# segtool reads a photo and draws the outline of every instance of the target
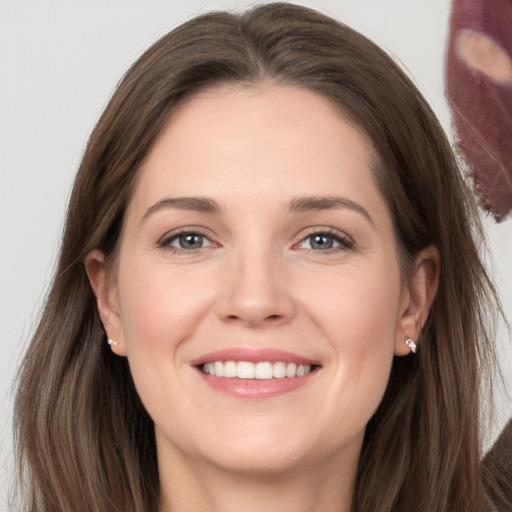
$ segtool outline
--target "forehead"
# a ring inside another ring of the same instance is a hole
[[[347,193],[360,197],[366,195],[370,201],[379,195],[374,182],[372,169],[375,158],[371,143],[363,133],[343,118],[337,109],[323,97],[308,90],[293,87],[263,85],[256,87],[226,87],[201,93],[190,98],[176,108],[147,156],[141,169],[134,197],[135,202],[154,202],[163,194],[176,196],[191,195],[215,196],[221,199],[260,199],[274,197],[283,201],[293,195]]]

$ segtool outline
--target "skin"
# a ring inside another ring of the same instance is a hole
[[[155,425],[162,490],[162,511],[348,511],[365,426],[380,402],[387,383],[393,357],[410,353],[403,340],[417,337],[436,291],[438,262],[436,251],[430,247],[419,256],[412,283],[402,283],[389,210],[372,176],[373,150],[366,137],[341,117],[327,101],[314,93],[296,88],[264,84],[253,88],[224,88],[197,95],[178,107],[147,156],[126,214],[115,273],[105,267],[103,253],[93,250],[85,264],[97,297],[99,311],[108,336],[118,342],[113,351],[128,358],[136,387]],[[281,349],[319,363],[306,384],[290,392],[267,398],[235,398],[210,387],[191,362],[211,351],[235,347]],[[338,196],[352,203],[300,211],[289,210],[293,199],[313,196]],[[160,201],[180,197],[210,198],[218,204],[220,213],[173,207]],[[205,236],[200,249],[184,250],[175,235],[182,227]],[[314,245],[313,233],[322,234],[324,246]]]

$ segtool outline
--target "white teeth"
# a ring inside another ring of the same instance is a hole
[[[255,375],[255,367],[254,363],[241,361],[237,363],[237,377],[241,379],[253,379]]]
[[[237,364],[233,361],[228,361],[224,363],[224,376],[226,377],[235,378],[237,375]]]
[[[304,365],[299,365],[297,369],[297,376],[300,377],[305,375],[305,369]]]
[[[291,378],[296,376],[297,366],[295,363],[288,363],[288,364],[286,367],[286,377]]]
[[[271,363],[269,362],[261,362],[256,364],[255,369],[255,378],[258,379],[272,379],[273,375],[273,368]]]
[[[223,377],[224,375],[224,366],[222,362],[216,362],[214,363],[215,371],[215,375],[219,377]]]
[[[277,362],[273,364],[273,377],[276,378],[282,378],[286,377],[286,364],[283,362]]]
[[[236,378],[243,379],[262,379],[260,380],[301,377],[311,373],[311,365],[307,365],[293,363],[277,362],[272,363],[267,361],[255,363],[243,361],[236,362],[234,361],[217,361],[204,364],[202,369],[204,373],[218,377]]]

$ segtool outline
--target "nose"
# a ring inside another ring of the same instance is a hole
[[[273,325],[281,325],[288,322],[294,317],[296,308],[292,296],[290,284],[282,261],[270,252],[258,251],[257,253],[238,255],[235,259],[227,273],[227,280],[223,282],[223,292],[219,301],[218,310],[219,315],[223,321],[241,324],[251,328]]]

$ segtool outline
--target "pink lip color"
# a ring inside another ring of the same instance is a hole
[[[199,370],[201,376],[210,387],[221,392],[234,397],[243,398],[261,399],[274,397],[297,389],[308,383],[316,374],[316,371],[312,372],[307,375],[300,377],[262,380],[254,379],[245,379],[218,377],[205,374]]]
[[[269,349],[230,348],[209,353],[191,362],[191,365],[196,367],[198,372],[206,384],[213,389],[234,397],[243,398],[261,399],[274,397],[297,389],[307,384],[318,373],[314,371],[305,376],[299,377],[276,379],[245,379],[218,377],[205,374],[202,370],[202,364],[218,361],[244,361],[256,363],[264,361],[273,362],[283,361],[289,363],[317,365],[317,362],[286,351]]]
[[[261,348],[257,349],[251,348],[238,347],[220,350],[209,353],[190,362],[191,365],[196,366],[206,363],[218,361],[245,361],[254,363],[267,361],[268,362],[276,362],[281,361],[302,364],[318,365],[318,361],[311,360],[290,352],[276,349],[266,348]]]

